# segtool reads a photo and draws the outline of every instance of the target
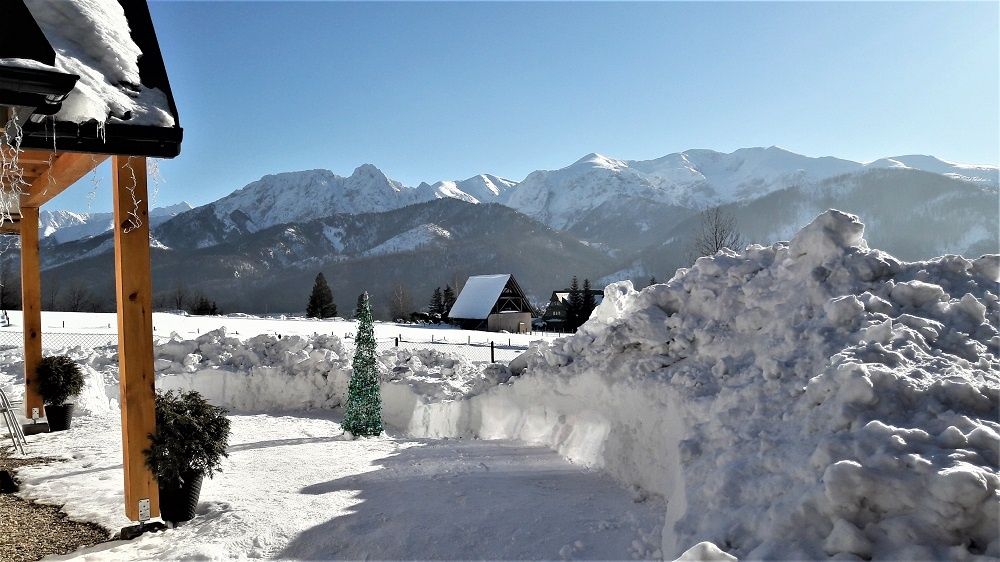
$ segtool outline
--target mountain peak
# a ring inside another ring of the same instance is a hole
[[[594,152],[586,155],[577,160],[571,167],[581,167],[579,166],[595,167],[611,169],[617,169],[628,166],[625,162]]]
[[[375,165],[368,163],[364,163],[357,167],[352,173],[351,177],[370,177],[380,179],[384,178],[384,179],[388,180],[388,178],[384,172]]]

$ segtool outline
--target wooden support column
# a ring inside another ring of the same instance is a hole
[[[125,513],[132,520],[140,520],[140,501],[149,500],[149,517],[159,516],[158,493],[155,477],[146,466],[143,451],[149,447],[149,435],[155,432],[155,384],[153,364],[152,311],[146,159],[142,157],[113,156],[115,271],[119,345],[119,376],[125,486]]]
[[[21,246],[21,280],[23,320],[25,396],[24,400],[25,416],[31,418],[36,408],[38,417],[44,416],[43,402],[37,386],[36,370],[42,358],[41,331],[41,297],[39,243],[39,209],[35,207],[22,207],[19,225]]]

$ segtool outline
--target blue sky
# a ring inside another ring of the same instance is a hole
[[[918,152],[956,161],[997,164],[999,150],[998,3],[344,3],[152,2],[152,13],[186,134],[181,157],[159,164],[164,179],[154,204],[208,203],[268,173],[324,167],[347,176],[358,164],[371,162],[404,184],[466,178],[484,171],[519,180],[532,170],[559,168],[592,151],[627,159],[646,159],[694,147],[730,151],[740,147],[776,145],[811,156],[831,155],[858,160]],[[83,182],[52,202],[51,208],[86,210],[89,183]],[[110,180],[105,176],[91,211],[110,209]]]

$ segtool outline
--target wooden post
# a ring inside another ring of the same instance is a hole
[[[37,387],[36,370],[42,358],[41,333],[41,297],[39,243],[39,209],[35,207],[22,207],[20,223],[21,253],[21,279],[23,322],[25,395],[24,399],[25,417],[32,418],[35,412],[39,418],[44,416],[43,401]]]
[[[117,312],[119,344],[119,375],[125,487],[125,513],[132,521],[159,515],[158,492],[155,477],[146,466],[143,451],[150,446],[149,435],[155,432],[155,378],[153,366],[152,312],[146,161],[144,157],[113,156],[113,181],[115,262]],[[140,503],[147,500],[148,506],[144,504],[140,515]]]

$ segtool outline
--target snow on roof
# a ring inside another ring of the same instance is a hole
[[[55,116],[55,120],[79,123],[95,120],[101,123],[108,122],[171,127],[176,124],[170,111],[168,97],[161,89],[142,86],[138,62],[142,53],[130,34],[129,24],[122,6],[115,0],[27,0],[25,4],[55,52],[55,68],[63,72],[79,75],[80,79]],[[18,65],[19,59],[6,59],[5,64]],[[19,66],[32,66],[28,60]]]
[[[467,319],[486,319],[497,301],[510,278],[511,274],[495,274],[489,275],[471,276],[464,286],[449,314],[450,318]]]

